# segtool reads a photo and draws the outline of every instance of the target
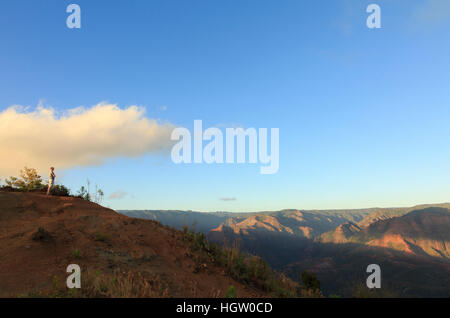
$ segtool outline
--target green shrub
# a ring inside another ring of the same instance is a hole
[[[73,254],[74,258],[80,258],[81,256],[81,252],[78,248],[77,250],[75,250]]]
[[[70,190],[66,187],[63,185],[55,185],[51,191],[51,194],[57,196],[70,196]],[[47,187],[44,187],[44,191],[45,189]]]
[[[102,189],[98,188],[97,184],[96,186],[95,184],[95,192],[91,195],[90,188],[90,182],[88,178],[87,180],[87,186],[81,186],[76,195],[76,197],[78,197],[85,200],[94,202],[98,204],[102,202],[104,195],[104,193]]]
[[[32,168],[24,167],[20,172],[20,176],[18,177],[11,176],[11,177],[5,180],[6,186],[1,187],[3,191],[13,191],[36,192],[40,192],[45,193],[48,188],[48,184],[42,183],[42,177],[37,173],[36,169]],[[54,185],[53,189],[51,190],[51,194],[57,196],[70,196],[70,190],[63,185]]]
[[[32,168],[24,167],[20,172],[20,177],[16,177],[12,176],[8,179],[5,180],[6,186],[17,189],[21,191],[28,191],[39,190],[43,188],[42,179],[37,173],[36,169]]]
[[[37,241],[48,241],[52,239],[52,237],[50,233],[43,228],[41,227],[39,227],[37,231],[32,234],[32,240]]]
[[[308,273],[307,271],[305,271],[301,273],[301,278],[305,288],[309,290],[320,290],[320,281],[319,281],[314,273]]]
[[[102,232],[98,232],[96,233],[95,234],[95,241],[99,241],[103,242],[107,240],[108,238],[106,234]]]
[[[235,289],[233,285],[231,285],[228,289],[225,295],[225,298],[236,298],[236,293]]]
[[[298,297],[298,285],[283,275],[273,272],[269,265],[265,261],[259,257],[245,254],[240,251],[238,241],[231,248],[225,247],[221,247],[215,243],[212,244],[208,242],[204,234],[189,232],[186,226],[183,230],[184,241],[189,242],[192,250],[197,251],[201,251],[203,255],[218,265],[224,268],[226,273],[236,280],[256,287],[271,293],[278,297]]]
[[[85,200],[90,201],[91,201],[91,197],[88,190],[83,186],[81,186],[81,187],[78,191],[76,196]]]

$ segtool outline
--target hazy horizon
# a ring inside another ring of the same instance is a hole
[[[172,212],[182,212],[205,213],[273,213],[283,211],[305,211],[309,212],[320,211],[349,211],[353,210],[358,211],[364,210],[383,209],[398,209],[411,208],[425,206],[431,206],[450,205],[450,202],[442,202],[440,203],[422,203],[409,206],[377,206],[361,208],[346,208],[318,209],[310,208],[306,209],[290,208],[286,208],[275,210],[269,210],[247,211],[228,211],[224,210],[208,211],[193,210],[179,209],[125,209],[114,209],[120,211],[149,211]]]

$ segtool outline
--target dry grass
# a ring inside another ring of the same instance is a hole
[[[88,272],[81,276],[81,289],[68,289],[55,278],[52,290],[45,292],[32,292],[27,295],[19,295],[19,297],[39,297],[62,298],[165,298],[169,297],[169,289],[167,284],[163,281],[159,275],[152,275],[148,277],[144,277],[140,272],[121,272],[118,270],[111,274],[101,274],[98,272]]]
[[[121,273],[120,271],[115,271],[113,275],[101,275],[97,273],[87,273],[84,277],[84,285],[82,285],[81,293],[86,297],[101,297],[124,298],[132,297],[133,298],[144,298],[167,297],[169,296],[168,287],[157,274],[147,278],[138,272]]]

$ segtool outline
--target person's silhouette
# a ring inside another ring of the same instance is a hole
[[[55,178],[56,176],[54,172],[54,167],[51,167],[50,169],[49,182],[48,189],[46,195],[49,195],[51,190],[53,189],[54,185]]]

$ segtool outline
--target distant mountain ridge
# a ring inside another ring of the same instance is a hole
[[[411,207],[387,208],[348,209],[330,210],[304,210],[288,209],[277,211],[248,212],[204,212],[173,210],[118,210],[118,212],[131,217],[155,220],[165,225],[180,229],[184,226],[195,229],[206,234],[213,232],[217,233],[228,227],[230,231],[239,234],[248,235],[256,231],[273,232],[312,239],[330,231],[338,230],[339,226],[348,223],[358,227],[365,227],[377,221],[403,215],[414,210],[430,207],[437,207],[450,208],[450,203],[443,203],[439,204],[433,204],[419,205]]]
[[[322,234],[317,241],[324,243],[359,243],[371,246],[385,247],[419,255],[426,255],[450,259],[450,209],[435,207],[412,211],[405,215],[375,222],[366,227],[360,227],[352,225],[348,223],[340,226],[334,232]],[[352,231],[346,231],[340,229],[347,229],[352,226]]]
[[[310,211],[302,210],[286,210],[270,212],[248,213],[238,213],[216,212],[210,213],[174,211],[118,211],[136,217],[152,218],[170,226],[189,226],[191,222],[196,222],[196,229],[205,233],[209,240],[227,245],[237,245],[243,250],[260,256],[276,269],[296,280],[300,279],[299,274],[305,270],[315,272],[322,283],[324,294],[335,293],[346,297],[354,295],[354,286],[364,283],[366,278],[365,268],[370,264],[381,264],[387,294],[405,297],[450,297],[450,291],[450,219],[450,203],[442,203],[400,208],[380,208],[345,210]]]
[[[181,229],[185,226],[191,228],[195,225],[195,230],[205,233],[225,222],[231,213],[223,213],[219,212],[211,213],[196,212],[192,211],[169,210],[165,211],[161,210],[118,210],[118,212],[127,216],[137,218],[155,220],[165,225]]]
[[[368,215],[362,220],[358,222],[358,226],[362,227],[366,227],[375,222],[381,220],[385,220],[393,217],[400,216],[404,215],[412,211],[417,210],[433,207],[437,207],[446,208],[450,209],[450,203],[442,203],[438,204],[426,204],[418,205],[411,207],[403,208],[381,209],[377,209],[377,211],[374,211]]]
[[[334,230],[323,234],[316,238],[316,242],[327,243],[358,243],[370,246],[374,246],[390,248],[418,255],[426,255],[450,259],[450,210],[442,206],[450,206],[447,204],[442,204],[441,207],[434,207],[420,206],[424,208],[405,213],[400,210],[388,217],[384,215],[376,220],[371,216],[356,224],[350,222],[340,225]]]
[[[118,210],[118,212],[131,217],[156,220],[165,225],[171,226],[180,229],[184,226],[192,227],[195,225],[196,230],[206,233],[213,230],[217,230],[220,226],[225,227],[229,226],[236,227],[236,231],[245,233],[248,230],[260,228],[270,231],[270,227],[284,232],[305,237],[312,237],[334,228],[340,224],[350,221],[355,222],[359,222],[376,209],[322,210],[304,210],[286,209],[288,210],[274,211],[252,212],[203,212],[172,210]]]

